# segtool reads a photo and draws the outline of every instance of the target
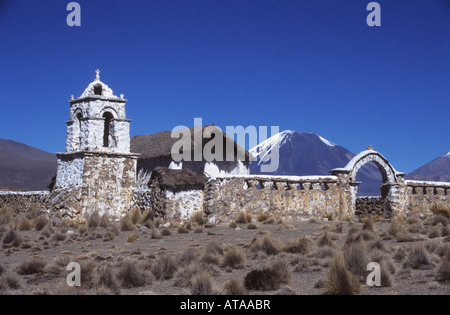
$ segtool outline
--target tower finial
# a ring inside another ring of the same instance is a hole
[[[96,75],[95,80],[98,81],[100,80],[100,70],[98,69],[95,70]]]

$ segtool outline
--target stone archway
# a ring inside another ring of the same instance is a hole
[[[357,196],[359,182],[356,181],[356,176],[359,170],[366,164],[372,162],[378,167],[382,175],[383,183],[380,188],[383,207],[384,216],[389,217],[399,210],[401,206],[399,203],[399,193],[403,185],[404,187],[404,173],[398,172],[382,154],[370,148],[358,154],[343,168],[332,169],[331,173],[339,177],[341,185],[344,191],[348,196],[347,204],[351,207],[351,212],[355,212]]]

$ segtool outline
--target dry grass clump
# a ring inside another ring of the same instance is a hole
[[[151,270],[157,280],[166,280],[171,279],[177,270],[178,268],[175,261],[172,257],[168,255],[164,255],[159,257],[157,261],[152,265],[152,269]]]
[[[99,272],[96,286],[99,288],[106,288],[112,291],[112,293],[116,294],[120,294],[121,288],[121,287],[113,273],[110,267],[106,267]]]
[[[257,220],[260,222],[264,222],[273,217],[267,213],[259,213],[257,216]]]
[[[430,230],[428,234],[428,238],[432,239],[441,237],[441,228],[440,228],[437,226],[434,227]]]
[[[176,273],[175,278],[174,286],[179,287],[184,287],[184,288],[192,286],[192,280],[194,276],[202,272],[208,272],[211,276],[215,276],[219,273],[213,265],[202,263],[196,263],[195,261],[187,265],[182,269],[181,269]]]
[[[127,242],[129,243],[133,243],[140,237],[136,234],[130,234],[128,235],[127,236]]]
[[[47,263],[43,258],[39,257],[32,257],[26,259],[20,263],[17,269],[17,273],[20,275],[29,275],[43,272],[44,269],[47,264]]]
[[[8,272],[0,277],[0,294],[5,294],[9,290],[17,290],[21,288],[22,287],[21,280],[16,274]]]
[[[177,231],[179,234],[185,234],[189,233],[189,230],[184,226],[182,226],[178,228]]]
[[[423,244],[415,244],[411,249],[408,254],[404,261],[403,268],[422,269],[426,269],[430,267],[431,265],[430,258]]]
[[[203,214],[205,213],[201,211],[197,211],[193,213],[190,219],[190,221],[199,225],[200,226],[204,226],[208,221],[207,217]]]
[[[97,228],[98,225],[99,227],[100,220],[100,216],[97,210],[90,215],[90,216],[88,220],[87,225],[89,229],[93,229]]]
[[[136,225],[141,222],[142,216],[141,210],[138,208],[133,208],[132,212],[131,210],[130,219],[132,224],[135,225]]]
[[[247,225],[247,229],[258,229],[257,225],[253,224],[254,223],[250,223]]]
[[[362,228],[364,230],[362,231],[367,231],[375,234],[376,232],[376,231],[375,227],[374,222],[371,216],[365,221],[365,222]]]
[[[319,240],[318,239],[318,244],[320,247],[325,246],[334,247],[335,245],[331,237],[329,232],[327,230]]]
[[[143,270],[142,266],[135,261],[131,260],[124,260],[117,274],[117,278],[122,284],[123,288],[127,288],[140,287],[145,285],[149,278],[147,273]]]
[[[444,258],[441,263],[436,274],[436,281],[441,282],[450,282],[450,250],[447,250],[447,251]]]
[[[441,203],[436,203],[431,207],[431,211],[434,215],[438,215],[447,218],[445,219],[450,219],[450,208],[446,206]]]
[[[245,253],[239,248],[235,246],[232,246],[228,247],[224,255],[222,262],[222,267],[227,268],[225,267],[229,267],[233,269],[238,269],[242,268],[245,262],[246,258]]]
[[[66,239],[66,235],[62,233],[60,233],[58,232],[53,235],[51,240],[55,242],[64,241]]]
[[[263,239],[254,238],[251,242],[250,244],[250,248],[252,252],[256,252],[261,251],[265,252],[268,255],[277,255],[281,250],[282,246],[280,242],[279,241],[272,238],[271,235],[265,235]]]
[[[161,235],[164,236],[168,236],[172,235],[172,234],[169,228],[165,227],[164,227],[161,232]]]
[[[202,272],[196,274],[192,277],[191,284],[191,294],[194,295],[211,295],[213,291],[213,279],[210,273],[206,271],[202,271]]]
[[[236,222],[230,222],[229,227],[229,228],[236,229],[238,227]]]
[[[36,218],[35,217],[34,224],[34,229],[37,231],[41,231],[49,222],[49,218],[47,216],[43,215],[44,216],[40,216]]]
[[[303,236],[296,239],[291,240],[287,242],[287,244],[283,247],[283,251],[286,252],[295,254],[299,254],[306,255],[309,251],[310,246],[312,242],[311,238],[307,236]]]
[[[347,267],[350,272],[354,275],[358,277],[362,280],[364,279],[367,273],[367,266],[369,262],[368,254],[366,245],[364,241],[360,240],[361,241],[351,243],[348,247],[345,248],[344,253],[344,260]]]
[[[32,225],[31,221],[26,218],[26,217],[21,216],[18,218],[17,229],[17,230],[22,231],[27,231],[31,230],[33,226]]]
[[[163,238],[160,232],[157,228],[155,228],[151,230],[151,238],[154,239],[161,239]]]
[[[20,236],[13,230],[9,230],[4,236],[2,241],[4,245],[5,244],[13,244]]]
[[[233,279],[231,279],[226,282],[223,289],[223,294],[226,295],[233,295],[237,296],[242,295],[247,295],[248,293],[247,289],[242,285],[240,283]]]
[[[198,252],[197,250],[187,249],[177,257],[177,265],[181,267],[187,266],[198,259]]]
[[[121,218],[120,221],[120,230],[123,231],[131,231],[134,229],[134,225],[131,220],[130,216],[127,214]]]
[[[238,214],[235,222],[239,224],[244,224],[251,223],[253,218],[253,215],[251,213],[239,212]]]
[[[329,270],[328,276],[326,280],[324,285],[325,293],[329,295],[354,295],[360,293],[360,282],[347,268],[344,257],[342,253],[337,253],[334,258]]]
[[[249,290],[270,291],[279,289],[281,285],[285,284],[289,284],[291,277],[291,273],[289,265],[286,261],[282,260],[274,262],[272,265],[259,269],[255,269],[251,271],[245,276],[244,280],[244,284],[245,288]]]
[[[405,219],[401,216],[397,216],[391,220],[390,225],[388,231],[388,233],[392,236],[399,242],[406,242],[411,241],[413,240],[409,233],[408,227],[406,224]]]

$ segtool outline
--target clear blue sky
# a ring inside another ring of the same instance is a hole
[[[0,0],[0,138],[17,140],[50,152],[64,151],[70,94],[78,97],[94,78],[94,69],[101,68],[101,80],[109,85],[117,95],[124,93],[127,100],[127,116],[132,120],[131,135],[156,133],[180,125],[193,126],[194,117],[202,117],[204,124],[214,123],[223,128],[228,125],[280,126],[281,131],[287,129],[316,133],[357,153],[371,144],[388,158],[398,170],[409,172],[450,150],[450,0],[380,0],[382,26],[371,28],[366,23],[368,0],[132,0],[80,0],[82,27],[69,27],[66,23],[68,1],[58,0]]]

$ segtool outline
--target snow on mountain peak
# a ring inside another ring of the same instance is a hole
[[[449,151],[444,155],[450,157],[450,151]]]
[[[324,138],[318,135],[318,136],[322,142],[329,146],[333,147],[336,146],[335,144]]]

